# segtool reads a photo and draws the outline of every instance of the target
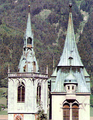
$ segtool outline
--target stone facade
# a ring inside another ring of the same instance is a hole
[[[47,114],[47,78],[48,78],[46,74],[37,74],[33,73],[25,74],[21,73],[23,74],[19,73],[21,74],[13,73],[9,73],[8,76],[9,74],[8,83],[8,119],[10,120],[14,120],[14,115],[17,114],[17,115],[22,114],[23,116],[22,120],[28,120],[32,118],[34,120],[35,120],[35,117],[38,111],[38,106],[39,104],[37,102],[37,88],[38,82],[41,86],[41,104],[45,114]],[[19,82],[23,82],[25,86],[25,98],[24,102],[18,102],[18,88]],[[33,76],[35,77],[32,77]]]
[[[60,120],[64,120],[63,117],[63,104],[65,100],[70,100],[68,101],[73,100],[74,100],[78,101],[79,105],[79,113],[78,114],[79,116],[77,120],[86,120],[87,117],[87,120],[90,120],[90,96],[89,95],[85,93],[85,95],[83,94],[70,95],[54,93],[52,95],[52,110],[51,114],[52,116],[52,120],[58,120],[56,119]],[[72,118],[71,115],[72,116],[70,112],[70,117],[71,117],[70,120],[74,120]],[[70,109],[71,110],[72,110],[71,106]]]

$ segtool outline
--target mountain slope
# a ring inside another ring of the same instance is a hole
[[[49,67],[49,75],[51,75],[52,71],[53,57],[55,62],[55,68],[58,63],[61,54],[63,49],[65,39],[68,20],[69,8],[69,0],[51,0],[53,1],[47,0],[30,0],[31,10],[31,15],[32,27],[34,35],[34,40],[36,56],[39,62],[40,69],[41,73],[45,71],[47,64]],[[7,67],[9,63],[10,65],[11,71],[17,71],[17,67],[22,53],[23,39],[24,33],[25,33],[27,17],[27,10],[28,2],[24,0],[14,0],[16,1],[8,0],[4,0],[0,1],[0,49],[1,53],[0,54],[0,85],[3,86],[7,86],[7,82],[5,78],[7,77]],[[83,0],[72,0],[73,6],[72,13],[73,11],[73,19],[75,31],[76,35],[76,40],[78,44],[78,47],[82,60],[90,73],[91,73],[92,76],[92,71],[93,71],[91,66],[93,62],[92,63],[93,57],[93,45],[92,41],[93,37],[92,27],[93,25],[92,23],[93,21],[91,1],[88,5],[91,8],[86,10],[85,6],[84,8]],[[89,17],[88,21],[82,25],[84,21],[83,19],[83,15],[81,14],[81,10],[85,11],[88,13]],[[81,37],[78,40],[77,38]],[[6,55],[7,53],[7,57],[6,59]]]

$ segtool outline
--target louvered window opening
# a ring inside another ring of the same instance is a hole
[[[25,88],[24,84],[23,84],[19,86],[18,89],[18,102],[24,102],[25,100]]]
[[[40,103],[41,99],[41,85],[38,84],[37,89],[37,103]]]
[[[72,108],[72,120],[79,120],[79,107],[77,105],[73,105]]]
[[[66,105],[63,106],[63,120],[70,120],[70,106],[66,104]]]
[[[63,106],[63,120],[79,120],[79,108],[78,104],[71,104],[65,103]],[[72,117],[71,118],[71,116],[72,116]]]

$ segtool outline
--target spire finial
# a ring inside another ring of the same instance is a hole
[[[30,13],[30,5],[28,5],[28,13]]]
[[[69,6],[69,11],[72,12],[72,3],[70,1]]]

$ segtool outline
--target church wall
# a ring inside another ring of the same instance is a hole
[[[13,91],[14,85],[14,81],[10,80],[9,79],[8,86],[8,112],[10,112],[14,110],[14,101],[13,103],[14,97],[14,89]]]
[[[33,114],[24,114],[24,120],[35,120],[35,115]]]
[[[37,96],[37,84],[40,83],[41,85],[41,103],[44,110],[44,113],[47,114],[47,81],[42,79],[36,79],[33,81],[32,82],[32,78],[11,78],[13,79],[9,79],[8,86],[8,106],[9,120],[13,120],[13,114],[17,113],[18,114],[22,113],[23,115],[24,113],[24,120],[29,120],[29,118],[31,118],[34,120],[35,118],[34,119],[35,115],[33,114],[37,113],[38,109],[37,98],[36,100]],[[21,103],[17,101],[17,90],[19,82],[19,81],[24,82],[25,86],[25,102],[21,102]],[[32,117],[31,116],[32,113]],[[26,115],[27,114],[29,115]]]
[[[63,119],[62,115],[63,117],[62,109],[62,103],[64,102],[65,98],[65,96],[60,96],[62,95],[58,96],[60,95],[52,95],[52,120],[63,120]]]
[[[79,104],[79,120],[86,120],[87,117],[87,120],[90,120],[90,96],[88,95],[75,95],[77,96],[73,95],[72,96],[70,95],[71,96],[63,95],[52,95],[52,120],[57,120],[57,119],[59,120],[63,120],[63,108],[62,110],[63,102],[67,99],[71,99],[71,98],[76,100]]]
[[[8,114],[8,120],[13,120],[13,116],[15,115],[11,114]]]
[[[90,120],[90,96],[88,95],[77,95],[76,98],[79,103],[80,103],[79,116],[79,120],[86,120],[87,117],[87,120]]]
[[[41,101],[43,108],[46,114],[47,112],[47,81],[43,81],[42,83],[41,90],[42,88],[41,92],[42,96],[41,94]]]

